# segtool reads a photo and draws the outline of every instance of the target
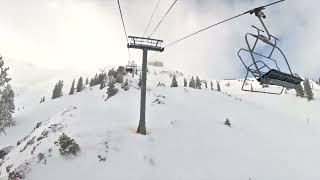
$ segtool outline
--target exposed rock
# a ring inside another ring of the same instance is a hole
[[[14,147],[12,146],[7,146],[7,147],[0,149],[0,159],[4,159],[5,156],[12,150],[13,150]]]

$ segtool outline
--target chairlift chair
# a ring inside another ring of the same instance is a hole
[[[238,55],[242,63],[245,67],[247,71],[246,74],[245,79],[242,86],[242,90],[245,91],[273,94],[282,94],[284,88],[291,89],[295,88],[303,81],[297,74],[293,74],[290,66],[286,57],[282,51],[277,45],[278,39],[269,33],[267,28],[262,19],[267,17],[265,15],[262,11],[264,8],[259,7],[250,11],[250,14],[254,14],[259,20],[263,26],[264,30],[258,28],[254,26],[251,26],[257,30],[257,34],[249,33],[245,35],[246,44],[248,49],[242,48],[238,51]],[[244,89],[249,76],[250,73],[262,86],[270,85],[282,87],[280,92],[263,91],[248,89]],[[271,51],[263,54],[257,50],[258,43],[271,48]],[[279,66],[278,64],[280,59],[285,62],[284,66]],[[246,59],[242,56],[244,52],[250,57]],[[275,51],[278,51],[280,58],[275,56]],[[254,43],[250,43],[249,39],[252,39]],[[267,37],[264,35],[266,33]]]

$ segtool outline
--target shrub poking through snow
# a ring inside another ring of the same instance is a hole
[[[157,85],[157,87],[164,87],[167,86],[163,83],[159,82]],[[139,87],[140,87],[140,86],[139,85]]]
[[[231,123],[229,119],[227,118],[226,117],[225,125],[231,127]]]
[[[57,143],[59,144],[60,148],[59,150],[62,155],[67,155],[72,154],[76,156],[77,152],[81,151],[79,146],[75,141],[75,140],[70,138],[70,137],[63,133],[59,138]]]

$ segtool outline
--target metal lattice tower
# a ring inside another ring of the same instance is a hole
[[[146,105],[146,93],[147,65],[147,58],[148,52],[149,50],[153,51],[162,52],[165,50],[160,45],[164,42],[161,40],[146,38],[141,37],[129,36],[129,41],[127,45],[128,48],[141,49],[143,52],[142,68],[141,87],[141,93],[140,112],[140,116],[139,125],[136,132],[141,134],[146,135],[145,115]]]

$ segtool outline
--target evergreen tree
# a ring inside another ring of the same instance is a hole
[[[115,80],[111,78],[109,81],[108,86],[107,92],[108,96],[107,99],[108,99],[117,94],[118,90],[119,89],[115,88]]]
[[[97,78],[96,82],[97,84],[101,84],[104,79],[105,77],[106,79],[106,74],[104,73],[100,73]]]
[[[207,89],[208,88],[207,83],[207,81],[203,82],[205,83],[205,88]]]
[[[116,78],[116,82],[119,83],[123,83],[123,74],[121,72],[117,72]]]
[[[94,79],[91,79],[89,85],[90,87],[94,86]]]
[[[52,96],[52,99],[55,99],[60,97],[63,96],[63,91],[62,93],[63,85],[64,85],[63,80],[59,80],[57,84],[55,85]]]
[[[72,84],[69,94],[70,95],[74,94],[75,86],[75,78],[72,83]]]
[[[87,76],[85,85],[89,85],[89,80]]]
[[[95,85],[99,84],[98,75],[96,73],[95,76],[93,79],[93,86],[97,86]]]
[[[116,78],[117,73],[114,69],[110,69],[112,70],[109,70],[108,75],[110,77]]]
[[[81,76],[78,81],[77,86],[76,88],[77,92],[81,92],[83,89],[84,88],[83,83],[83,79]]]
[[[100,91],[101,90],[106,87],[107,79],[106,77],[102,79],[104,80],[101,81],[100,87]]]
[[[9,69],[8,67],[4,67],[4,62],[2,57],[0,54],[0,88],[5,86],[11,79],[12,78],[8,78],[8,76],[7,72]]]
[[[173,75],[171,87],[178,87],[178,83],[177,82],[176,77],[177,76]]]
[[[189,87],[193,88],[197,87],[195,85],[195,81],[193,75],[189,83]]]
[[[6,104],[4,100],[1,96],[0,101],[0,134],[1,132],[5,133],[5,129],[8,127],[14,126],[15,124],[15,123],[12,118],[12,112],[11,114],[10,109],[7,103]]]
[[[15,105],[14,100],[15,94],[13,90],[12,89],[10,84],[7,84],[7,85],[3,91],[1,96],[2,96],[3,101],[7,104],[8,108],[11,113],[14,113],[15,109]]]
[[[126,91],[129,90],[129,85],[128,78],[123,85],[122,84],[122,88]]]
[[[314,97],[314,95],[312,91],[312,87],[311,86],[310,81],[311,80],[307,79],[303,82],[305,92],[306,94],[306,98],[307,96],[308,101],[310,101],[314,99],[313,95]]]
[[[298,84],[296,88],[295,87],[296,95],[297,97],[301,97],[301,98],[305,97],[304,89],[303,88],[301,84],[302,83]]]
[[[196,78],[196,89],[201,89],[201,87],[202,85],[200,80],[198,76]]]
[[[221,92],[221,88],[218,80],[217,83],[217,91],[220,92]]]
[[[211,90],[213,90],[213,84],[211,80],[210,84],[211,86]]]
[[[184,87],[187,87],[188,85],[186,78],[184,78]]]
[[[14,125],[15,125],[15,122],[13,121],[12,114],[13,113],[15,109],[14,100],[14,92],[11,87],[9,83],[9,81],[12,79],[8,77],[7,71],[10,69],[8,67],[4,67],[4,62],[2,56],[0,56],[0,134],[1,132],[5,133],[5,129]]]
[[[126,75],[126,70],[124,66],[119,66],[117,70],[118,75],[119,74]]]

